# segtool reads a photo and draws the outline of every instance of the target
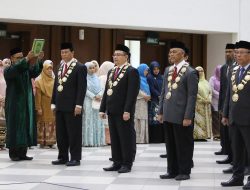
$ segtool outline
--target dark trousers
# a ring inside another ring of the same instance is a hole
[[[231,142],[231,132],[230,127],[222,124],[220,126],[220,135],[221,143],[220,143],[222,148],[222,152],[228,155],[230,159],[232,159],[232,155]]]
[[[149,137],[149,143],[164,143],[165,141],[164,132],[163,125],[161,124],[156,124],[152,125],[149,125],[148,129]]]
[[[69,151],[71,156],[71,160],[81,160],[82,146],[82,115],[80,115],[74,116],[74,112],[67,112],[57,111],[56,114],[56,131],[57,145],[59,150],[58,159],[69,160],[69,155],[68,151]]]
[[[25,158],[27,153],[27,147],[10,147],[9,150],[9,156],[11,159],[14,158]]]
[[[135,158],[136,152],[136,133],[134,127],[134,117],[131,117],[128,121],[124,121],[122,115],[113,115],[109,114],[108,116],[109,128],[110,129],[111,147],[112,157],[114,161],[114,164],[119,165],[123,165],[127,166],[131,168]]]
[[[173,175],[184,174],[190,174],[191,172],[193,153],[194,148],[193,131],[193,126],[185,127],[182,126],[182,125],[170,123],[168,122],[164,122],[164,127],[166,144],[167,148],[167,157],[168,167],[167,169],[169,174],[175,174]]]
[[[234,124],[231,126],[230,126],[232,141],[233,162],[233,176],[242,180],[244,179],[244,169],[246,165],[246,163],[250,163],[249,161],[250,157],[250,137],[249,139],[250,131],[250,126],[241,126]],[[247,156],[245,155],[246,153],[247,155]],[[247,162],[246,160],[247,157]]]

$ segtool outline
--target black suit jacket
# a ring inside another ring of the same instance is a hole
[[[83,104],[87,86],[87,79],[86,81],[87,71],[86,66],[78,62],[77,62],[76,66],[73,68],[72,72],[65,83],[63,83],[63,91],[59,92],[57,90],[58,85],[59,87],[58,78],[58,73],[55,77],[55,81],[53,91],[52,99],[51,103],[56,105],[56,110],[59,111],[70,112],[74,111],[76,105],[78,105],[82,106]]]
[[[134,68],[131,66],[129,66],[123,78],[119,81],[118,85],[112,88],[114,93],[110,96],[107,95],[108,85],[108,80],[107,80],[105,89],[100,108],[100,112],[107,112],[107,114],[121,115],[125,112],[129,112],[131,116],[133,116],[135,111],[135,107],[137,96],[139,92],[140,86],[140,80],[138,70]],[[108,79],[111,72],[112,71],[109,71],[108,75]]]
[[[242,126],[249,126],[250,128],[250,97],[249,99],[250,91],[250,81],[248,81],[242,90],[238,91],[239,98],[237,102],[233,102],[232,99],[233,92],[232,89],[232,84],[231,80],[230,80],[226,96],[223,112],[224,117],[229,118],[229,124],[234,124]],[[235,81],[238,82],[239,70],[238,68],[235,77],[236,77]],[[248,70],[249,72],[250,70],[250,65],[247,70],[245,72],[243,76],[243,80],[246,74]]]
[[[220,87],[219,96],[218,109],[219,111],[223,111],[224,102],[226,95],[228,83],[228,78],[227,74],[228,66],[229,65],[225,64],[221,67],[220,72]]]

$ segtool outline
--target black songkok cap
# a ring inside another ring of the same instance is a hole
[[[171,41],[170,49],[173,48],[180,48],[184,50],[186,52],[184,53],[188,53],[186,51],[187,49],[184,44],[185,43],[183,43],[179,41],[173,41],[172,43]]]
[[[72,52],[74,50],[73,47],[72,43],[68,42],[63,42],[61,45],[61,50],[66,49],[70,49]]]
[[[225,49],[235,49],[235,44],[228,43],[228,45],[227,43]]]
[[[184,50],[186,55],[189,55],[190,51],[186,46]]]
[[[122,44],[117,44],[116,48],[115,49],[115,50],[119,50],[124,52],[129,55],[130,55],[130,49],[126,46]]]
[[[22,49],[18,47],[11,49],[10,52],[10,56],[12,56],[17,53],[22,53]]]
[[[242,48],[250,50],[250,42],[246,41],[239,41],[237,47],[238,48]]]
[[[238,49],[238,46],[239,42],[236,42],[235,45],[235,49]]]

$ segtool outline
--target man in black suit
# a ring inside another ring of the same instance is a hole
[[[111,167],[103,168],[105,172],[106,171],[117,171],[120,173],[125,173],[130,172],[135,158],[136,150],[136,133],[134,127],[134,117],[135,107],[137,96],[139,92],[140,84],[139,72],[128,63],[130,55],[130,51],[128,47],[120,44],[116,47],[113,57],[114,63],[117,65],[113,69],[109,71],[106,85],[103,97],[100,108],[100,117],[105,118],[108,114],[109,130],[110,128],[111,146],[113,164]]]
[[[226,95],[227,88],[229,81],[228,82],[228,77],[232,71],[233,67],[234,67],[233,63],[235,62],[234,55],[235,44],[226,44],[225,53],[226,63],[221,67],[220,72],[220,87],[218,109],[220,113],[221,116],[223,111],[224,102]],[[220,133],[221,145],[222,149],[214,154],[218,155],[228,155],[228,156],[225,160],[221,160],[215,161],[219,164],[227,164],[231,162],[232,162],[232,155],[229,128],[227,125],[220,124]]]
[[[52,161],[52,165],[57,165],[66,164],[66,166],[75,166],[80,165],[82,146],[82,107],[86,91],[87,81],[86,82],[87,71],[86,66],[82,64],[77,61],[74,57],[74,52],[73,47],[71,43],[61,43],[61,54],[62,60],[55,80],[52,98],[52,103],[51,108],[55,111],[56,115],[56,130],[57,144],[59,151],[58,160]],[[69,156],[68,149],[71,155],[69,161]]]
[[[250,140],[249,136],[250,132],[250,119],[249,115],[250,111],[250,101],[249,97],[250,93],[250,82],[249,84],[250,76],[250,42],[244,41],[240,41],[237,45],[237,49],[236,53],[238,66],[233,69],[229,83],[224,106],[223,113],[223,117],[222,122],[230,127],[231,133],[231,140],[233,156],[233,176],[229,181],[220,183],[223,186],[243,186],[244,174],[245,162],[244,158],[245,150],[247,153],[247,157],[249,161],[250,155]],[[242,189],[250,189],[250,179],[248,176],[248,180],[246,184]]]

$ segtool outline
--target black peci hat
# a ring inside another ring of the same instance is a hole
[[[227,43],[225,49],[235,49],[235,44],[228,43],[228,45]]]
[[[61,43],[61,50],[66,49],[70,49],[71,51],[75,50],[73,48],[73,46],[71,42],[65,42]]]
[[[130,55],[130,49],[126,46],[122,44],[117,44],[116,48],[115,49],[115,50],[119,50],[124,52],[129,55]]]
[[[189,55],[190,51],[186,46],[184,50],[186,55]]]
[[[17,53],[22,53],[22,49],[18,47],[11,49],[10,52],[10,56],[12,56]]]
[[[173,48],[179,48],[184,50],[186,54],[187,52],[186,51],[187,49],[184,44],[183,42],[178,41],[174,41],[173,42],[172,41],[170,45],[170,49]]]
[[[237,45],[237,48],[242,48],[250,50],[250,42],[246,41],[239,41]]]

